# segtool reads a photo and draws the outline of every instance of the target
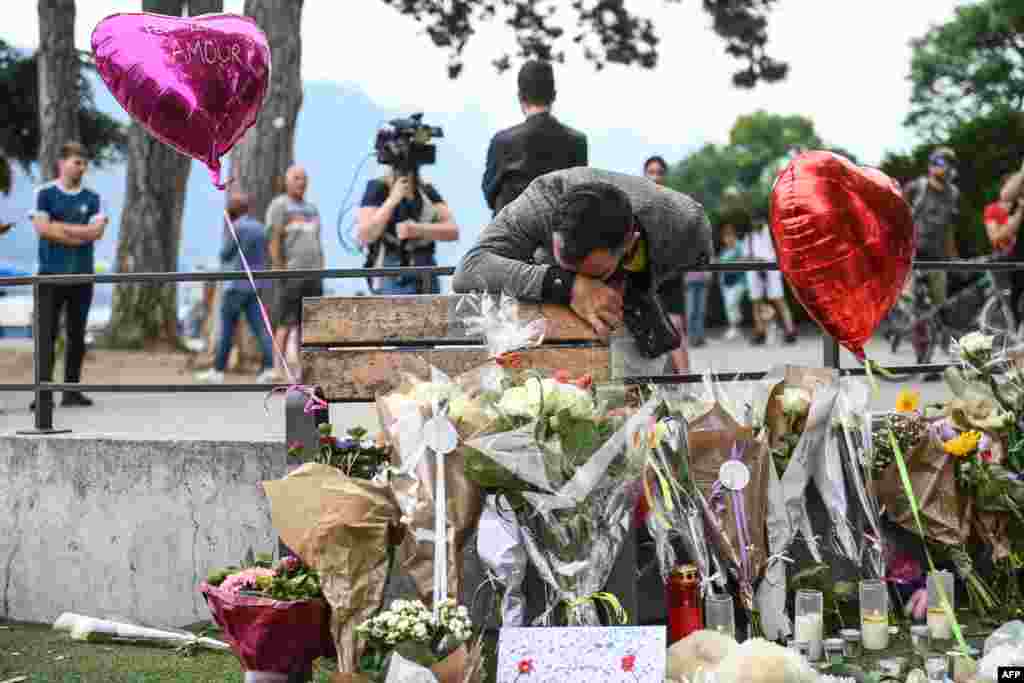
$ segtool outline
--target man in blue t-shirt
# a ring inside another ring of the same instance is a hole
[[[59,154],[57,179],[37,189],[35,205],[30,217],[39,236],[39,274],[92,274],[94,270],[94,242],[102,238],[109,219],[103,211],[99,195],[81,184],[88,165],[86,150],[82,145],[72,142],[64,145]],[[65,383],[79,383],[85,351],[86,323],[93,296],[93,284],[40,285],[39,318],[36,322],[37,329],[49,331],[48,346],[44,345],[42,381],[52,381],[53,352],[61,310],[65,312],[66,324]],[[62,406],[90,406],[93,402],[79,391],[64,392]]]

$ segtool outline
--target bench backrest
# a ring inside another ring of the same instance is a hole
[[[302,362],[304,383],[321,386],[327,402],[371,402],[379,393],[391,390],[403,370],[425,378],[432,364],[452,377],[486,363],[489,357],[481,339],[468,337],[461,321],[468,307],[458,305],[462,295],[411,295],[405,296],[321,297],[304,299],[302,323]],[[520,303],[519,317],[526,322],[542,316],[548,320],[544,344],[523,354],[524,366],[554,370],[564,368],[575,377],[589,372],[597,383],[610,378],[610,350],[567,306]]]

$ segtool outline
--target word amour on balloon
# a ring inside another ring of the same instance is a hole
[[[229,45],[200,37],[189,40],[176,40],[171,50],[171,56],[175,61],[188,64],[195,63],[204,63],[209,65],[224,64],[234,62],[240,65],[244,65],[242,54],[242,45],[237,42]],[[206,28],[195,24],[170,29],[156,25],[148,24],[141,31],[152,35],[174,37],[181,34],[192,36],[206,32]]]

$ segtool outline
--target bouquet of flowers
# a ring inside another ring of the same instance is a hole
[[[418,669],[425,668],[443,680],[466,681],[479,681],[482,673],[480,648],[475,646],[470,653],[466,645],[472,637],[473,629],[467,608],[449,599],[439,605],[436,614],[419,601],[394,600],[389,609],[380,612],[357,627],[356,634],[367,644],[361,662],[361,672],[375,680],[404,680]]]
[[[643,473],[647,450],[659,432],[652,428],[653,400],[631,417],[606,415],[587,389],[528,371],[506,377],[502,393],[478,397],[483,413],[492,417],[489,423],[463,443],[467,476],[482,487],[504,496],[514,511],[528,555],[552,593],[543,619],[546,623],[557,606],[566,606],[565,621],[578,626],[599,624],[595,601],[604,585],[628,533],[638,492],[633,484]],[[615,612],[619,612],[615,598],[601,594]]]
[[[388,470],[391,460],[391,449],[383,439],[369,439],[367,429],[360,427],[354,427],[348,430],[345,438],[339,439],[333,434],[334,428],[330,423],[323,423],[318,428],[320,435],[318,450],[310,456],[303,452],[301,444],[294,444],[289,447],[288,456],[300,458],[305,462],[313,462],[337,468],[347,476],[368,480],[376,479],[383,476]]]
[[[357,625],[379,607],[391,568],[392,549],[400,540],[403,533],[401,522],[402,513],[386,470],[377,471],[374,481],[347,475],[337,467],[311,462],[303,465],[283,479],[262,483],[270,501],[273,523],[283,541],[309,567],[315,570],[324,596],[330,606],[330,629],[337,655],[339,671],[350,675],[356,671],[360,655],[354,630]],[[367,474],[368,470],[360,466],[352,469]]]
[[[454,430],[458,449],[444,457],[448,492],[453,484],[472,495],[448,499],[449,549],[458,549],[479,516],[479,489],[505,497],[514,511],[516,531],[542,578],[553,591],[545,621],[558,605],[568,606],[568,619],[578,623],[598,623],[593,597],[601,591],[628,530],[637,491],[626,484],[638,478],[643,466],[627,447],[633,432],[626,429],[627,417],[610,415],[596,402],[587,377],[572,378],[566,371],[552,376],[531,367],[529,347],[541,343],[545,321],[519,322],[515,300],[479,297],[475,314],[466,317],[470,331],[483,334],[490,361],[451,380],[436,368],[430,368],[429,378],[408,376],[399,389],[378,399],[381,418],[400,454],[403,472],[415,472],[422,492],[433,491],[433,482],[423,486],[432,471],[430,441],[446,429]],[[404,557],[421,558],[425,566],[433,548],[427,539]],[[420,521],[414,516],[412,527],[434,530],[433,517],[425,513]],[[434,505],[426,501],[416,509],[434,513]],[[634,423],[638,429],[650,417],[651,411]],[[457,584],[451,584],[449,595],[456,594]],[[455,572],[462,566],[456,557]]]
[[[200,588],[216,622],[247,673],[247,679],[272,680],[271,673],[284,681],[291,674],[310,673],[314,659],[321,657],[334,657],[335,651],[329,627],[330,609],[322,594],[317,574],[295,557],[285,557],[274,566],[268,556],[261,556],[240,566],[212,572]]]

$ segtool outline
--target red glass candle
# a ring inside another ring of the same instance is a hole
[[[668,637],[670,645],[703,628],[703,620],[699,594],[699,575],[695,565],[681,565],[671,571],[666,587],[666,599],[668,619]]]

